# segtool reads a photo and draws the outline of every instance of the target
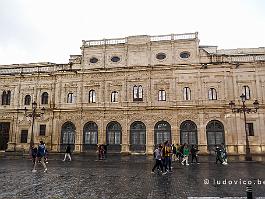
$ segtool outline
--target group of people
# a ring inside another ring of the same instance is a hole
[[[199,151],[196,145],[187,145],[186,143],[179,145],[170,144],[168,140],[163,144],[159,144],[154,151],[153,156],[154,154],[155,163],[152,169],[151,173],[155,173],[156,170],[160,172],[164,175],[168,173],[168,172],[172,172],[172,165],[171,167],[172,162],[177,161],[183,165],[189,166],[189,157],[191,157],[191,164],[196,163],[196,164],[200,164],[198,159],[198,155]],[[225,145],[222,143],[220,146],[216,145],[215,147],[216,159],[216,163],[220,162],[222,164],[226,165],[227,163],[227,154]]]
[[[46,164],[47,162],[48,164],[47,157],[48,152],[46,147],[43,141],[40,141],[40,143],[37,148],[33,146],[31,146],[31,153],[33,165],[33,169],[32,172],[37,172],[36,167],[38,163],[41,163],[42,164],[44,168],[44,172],[47,172],[47,168]]]

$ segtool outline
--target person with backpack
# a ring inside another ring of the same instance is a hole
[[[44,168],[44,172],[47,172],[47,167],[44,161],[45,154],[46,150],[46,148],[43,141],[40,141],[40,144],[38,145],[37,154],[37,158],[41,161],[41,165],[42,164]],[[35,161],[33,170],[31,171],[33,172],[37,172],[36,168],[37,162],[38,161]]]

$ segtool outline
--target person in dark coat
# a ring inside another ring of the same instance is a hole
[[[70,162],[71,160],[71,146],[68,144],[66,148],[65,156],[64,157],[63,161],[65,161],[68,156]]]
[[[193,163],[194,158],[196,162],[198,164],[199,164],[197,156],[198,156],[198,154],[199,150],[193,145],[191,147],[190,153],[191,151],[191,163]]]

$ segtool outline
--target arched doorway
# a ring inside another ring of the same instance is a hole
[[[76,129],[75,125],[71,122],[67,122],[62,125],[61,136],[61,142],[60,149],[61,151],[65,151],[67,145],[69,144],[71,146],[71,150],[73,151],[75,146],[75,133]]]
[[[145,152],[146,150],[146,127],[144,123],[140,121],[136,121],[132,123],[130,127],[130,151],[135,152]]]
[[[93,151],[97,150],[98,138],[98,127],[96,123],[94,122],[88,122],[84,125],[83,132],[83,151]]]
[[[171,143],[171,126],[168,122],[164,121],[161,121],[157,122],[154,128],[154,143],[155,145],[164,143],[166,141],[170,141]]]
[[[190,120],[185,120],[187,121],[182,122],[180,126],[180,143],[183,144],[185,143],[189,145],[197,145],[198,143],[197,131],[197,127],[195,123],[194,122]]]
[[[121,151],[122,137],[122,130],[121,126],[118,122],[114,121],[108,124],[106,130],[106,142],[108,146],[107,150],[110,151],[116,152],[120,152]]]
[[[6,150],[8,146],[9,138],[10,123],[8,122],[0,122],[0,150]]]
[[[211,150],[215,148],[215,145],[221,145],[219,144],[225,143],[224,131],[224,127],[222,123],[220,121],[216,120],[213,120],[209,122],[206,127],[207,141],[208,149]]]

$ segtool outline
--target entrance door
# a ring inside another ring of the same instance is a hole
[[[146,129],[145,124],[140,121],[136,121],[131,124],[130,131],[130,150],[133,152],[145,152],[146,150]]]
[[[197,133],[197,128],[196,124],[193,121],[187,120],[183,122],[182,123],[180,126],[180,143],[183,144],[185,143],[189,145],[196,145],[198,144]]]
[[[223,143],[225,144],[224,130],[224,126],[223,125],[220,121],[214,120],[213,120],[209,122],[206,127],[207,139],[207,141],[208,149],[211,150],[215,148],[215,145],[221,145]]]
[[[60,147],[61,151],[65,151],[67,145],[70,145],[71,146],[71,150],[74,150],[75,144],[75,133],[76,129],[74,124],[71,122],[67,122],[63,124],[61,134],[61,143]]]
[[[10,123],[8,122],[0,122],[0,150],[6,150],[8,145],[9,139],[9,135]]]

